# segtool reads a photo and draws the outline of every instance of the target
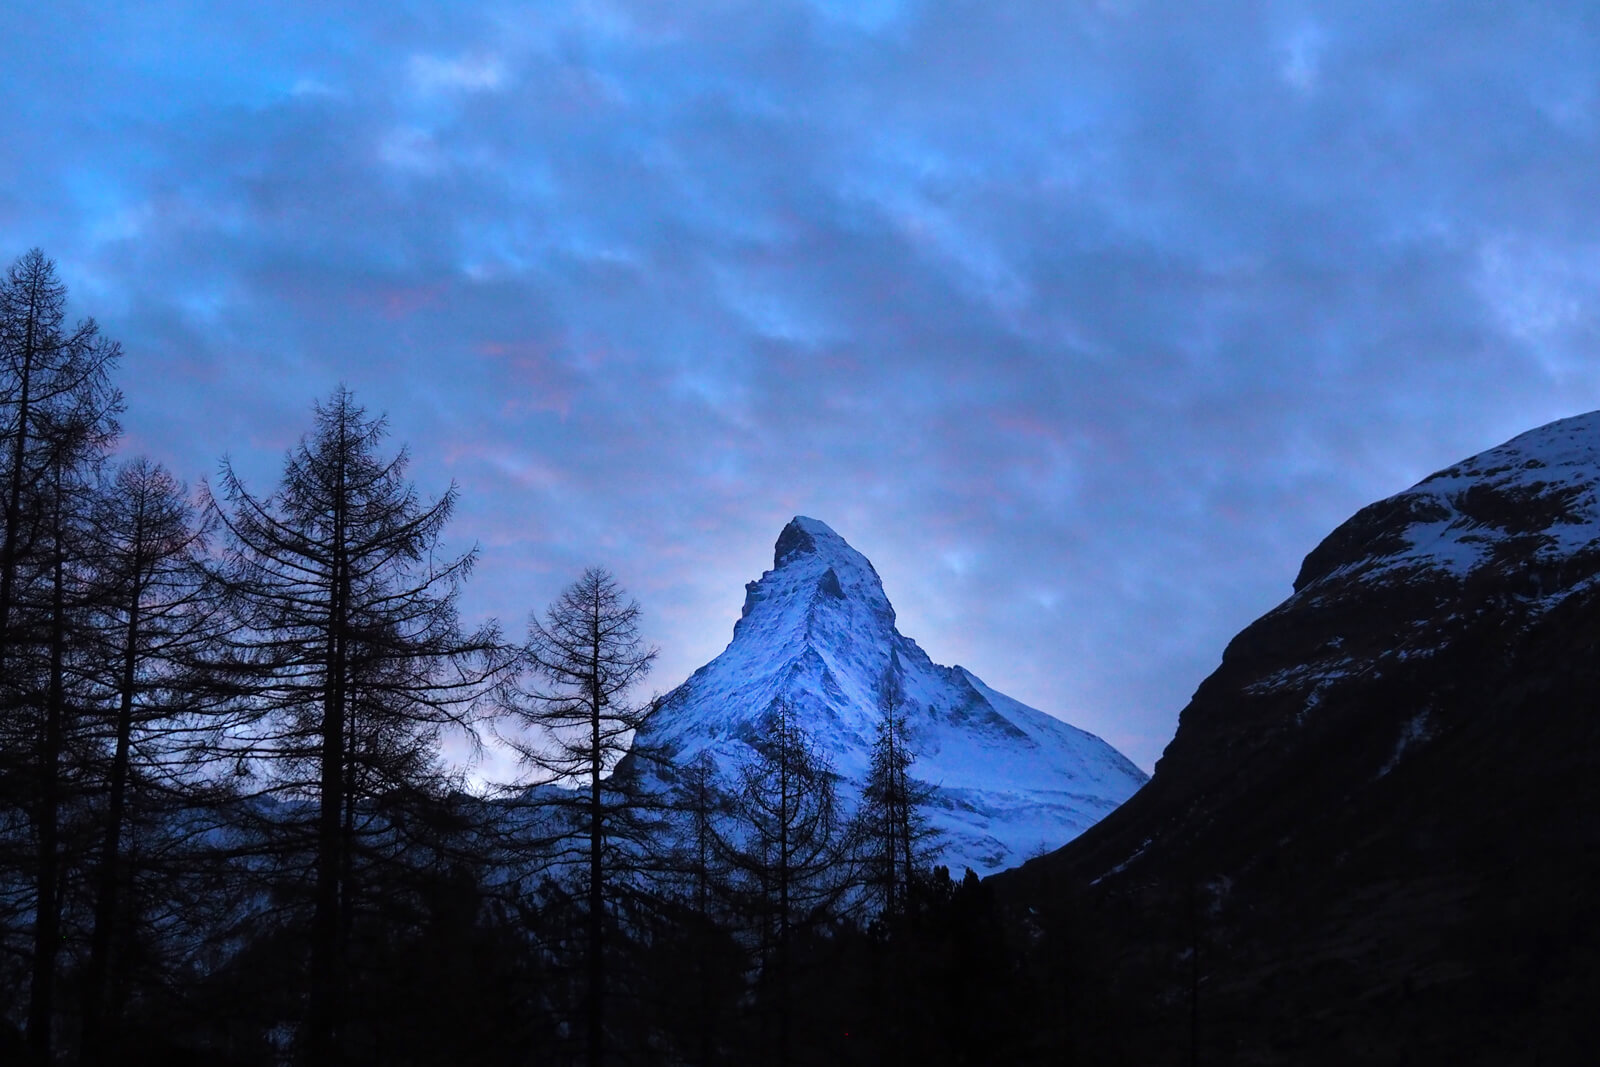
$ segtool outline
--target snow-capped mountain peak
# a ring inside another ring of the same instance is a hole
[[[798,515],[785,526],[775,545],[773,568],[747,585],[743,611],[726,650],[666,696],[639,741],[670,752],[680,765],[708,750],[727,768],[748,756],[748,741],[774,701],[787,700],[844,781],[844,792],[851,800],[864,778],[886,687],[897,689],[917,759],[913,774],[935,787],[934,822],[945,834],[943,857],[957,870],[965,864],[984,874],[1021,861],[1034,851],[1063,844],[1108,812],[1144,782],[1144,774],[1102,740],[992,690],[964,668],[940,666],[896,628],[896,615],[871,562],[822,521]]]
[[[822,521],[798,515],[787,524],[775,544],[773,569],[746,585],[746,598],[735,631],[735,641],[749,631],[759,632],[765,644],[781,637],[784,643],[813,641],[813,632],[821,616],[833,619],[834,627],[880,636],[895,629],[895,614],[872,564]]]

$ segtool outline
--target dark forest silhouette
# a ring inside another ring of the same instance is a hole
[[[219,479],[192,492],[158,463],[115,455],[122,400],[112,380],[122,353],[89,319],[70,326],[54,265],[36,249],[11,264],[0,293],[0,965],[0,1061],[57,1064],[990,1063],[1026,1059],[1026,1013],[1055,1010],[1037,998],[985,886],[935,867],[897,700],[889,686],[868,786],[858,805],[840,800],[834,774],[789,706],[778,704],[744,765],[673,767],[671,794],[647,793],[619,761],[667,760],[628,744],[653,707],[637,690],[654,654],[638,638],[639,608],[602,567],[586,571],[514,642],[493,625],[463,630],[455,604],[475,557],[439,554],[457,490],[426,499],[408,479],[408,455],[346,387],[316,404],[274,487],[248,486],[224,460]],[[527,757],[529,779],[492,797],[472,794],[440,754],[447,734],[470,740],[498,727]]]

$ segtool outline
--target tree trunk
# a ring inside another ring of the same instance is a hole
[[[112,933],[116,925],[120,879],[120,838],[124,817],[130,760],[131,730],[137,668],[143,564],[142,552],[136,551],[134,563],[135,583],[130,599],[123,652],[114,756],[110,774],[108,806],[83,1003],[82,1034],[82,1060],[91,1067],[103,1061],[105,1048],[115,1044],[104,1031],[109,1025],[105,1020]],[[134,544],[143,545],[143,526],[136,524]]]
[[[710,801],[706,793],[707,779],[703,778],[698,784],[696,819],[696,912],[701,921],[696,966],[699,1000],[698,1039],[701,1067],[710,1067],[713,1061],[712,1007],[710,981],[710,962],[707,956],[705,940],[709,917],[710,843]]]
[[[779,1063],[786,1067],[790,1060],[790,999],[791,995],[790,956],[790,828],[789,787],[791,754],[788,747],[788,722],[784,721],[785,738],[780,758],[779,861],[779,937],[777,946],[779,979]]]
[[[903,852],[903,871],[905,891],[908,899],[914,875],[912,843],[912,806],[911,785],[907,771],[908,759],[903,747],[903,738],[901,738],[902,749],[897,759],[895,774],[899,820],[900,846]],[[904,730],[902,718],[895,725],[896,730]]]
[[[604,976],[602,855],[603,815],[601,791],[602,752],[601,733],[603,708],[599,680],[601,659],[599,605],[596,601],[592,632],[593,681],[591,688],[590,802],[589,912],[588,1054],[588,1067],[600,1067],[603,1056],[604,1021],[603,1016]]]
[[[306,1056],[307,1067],[330,1067],[337,1063],[338,1028],[343,1016],[343,961],[339,951],[344,798],[345,794],[345,708],[348,575],[345,553],[343,462],[342,458],[333,523],[323,723],[321,727],[317,861],[311,941],[311,984],[307,1015]]]
[[[49,682],[39,766],[39,792],[37,814],[37,886],[33,962],[28,1023],[28,1043],[37,1067],[49,1067],[53,1058],[52,1026],[55,969],[60,937],[60,910],[58,897],[59,851],[60,756],[63,745],[65,706],[64,685],[65,611],[60,482],[58,473],[54,520],[55,552],[53,575]]]
[[[339,906],[338,935],[334,958],[340,962],[340,993],[338,1022],[342,1024],[350,1010],[347,991],[344,984],[347,962],[350,958],[356,908],[354,871],[357,803],[360,784],[357,772],[357,703],[353,684],[346,684],[343,701],[345,734],[347,738],[340,805],[340,836],[338,894]]]

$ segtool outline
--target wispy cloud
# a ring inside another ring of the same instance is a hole
[[[412,56],[409,65],[410,78],[417,88],[425,92],[452,91],[477,92],[500,90],[506,86],[508,78],[506,66],[500,57],[489,54],[467,55],[445,58],[432,55],[421,54]]]

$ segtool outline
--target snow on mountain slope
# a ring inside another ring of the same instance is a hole
[[[1600,411],[1542,426],[1434,474],[1409,489],[1365,507],[1336,529],[1305,558],[1291,597],[1235,638],[1223,661],[1250,659],[1256,667],[1280,658],[1282,666],[1259,674],[1245,688],[1250,694],[1296,691],[1303,705],[1297,723],[1316,715],[1329,689],[1355,677],[1382,673],[1408,658],[1432,656],[1456,630],[1489,612],[1534,620],[1576,592],[1589,588],[1600,565],[1600,504],[1595,487],[1600,474]],[[1318,646],[1287,638],[1309,625],[1324,631]]]
[[[1385,572],[1432,571],[1464,577],[1483,566],[1511,561],[1536,573],[1541,566],[1556,566],[1596,544],[1600,512],[1595,493],[1596,472],[1600,469],[1600,412],[1591,412],[1540,427],[1437,473],[1408,490],[1365,508],[1331,535],[1306,561],[1296,585],[1297,592],[1312,581],[1323,581],[1353,569],[1372,578]]]
[[[1131,795],[1147,776],[1103,740],[992,690],[964,668],[936,665],[915,642],[897,632],[894,611],[870,562],[821,521],[796,516],[777,539],[773,569],[748,585],[743,612],[728,648],[667,696],[640,735],[639,742],[667,750],[680,767],[707,749],[728,769],[748,756],[748,740],[775,699],[788,698],[844,782],[843,794],[854,802],[867,768],[887,668],[900,680],[910,742],[918,755],[912,774],[935,788],[930,821],[942,832],[941,857],[955,872],[967,865],[985,875],[1071,840]]]

